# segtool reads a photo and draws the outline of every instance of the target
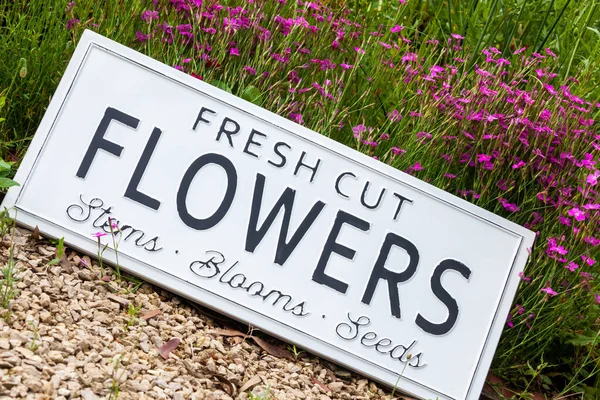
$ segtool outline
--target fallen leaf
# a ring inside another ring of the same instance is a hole
[[[261,382],[261,380],[260,376],[256,375],[255,375],[247,381],[243,385],[240,389],[240,393],[242,393],[250,389],[255,386]]]
[[[338,381],[338,379],[334,373],[329,369],[326,368],[326,375],[334,382]]]
[[[150,311],[149,311],[142,315],[141,318],[145,320],[147,320],[151,318],[160,314],[161,314],[161,310],[159,309],[155,309]]]
[[[32,238],[37,241],[41,240],[40,231],[38,226],[36,224],[36,226],[32,232],[31,235]]]
[[[106,282],[110,282],[112,279],[112,277],[108,275],[106,275],[102,277],[102,281]]]
[[[288,351],[278,346],[271,344],[260,338],[252,336],[251,338],[255,341],[258,346],[259,346],[268,353],[273,356],[280,358],[285,358],[292,359],[291,353]]]
[[[215,334],[220,336],[233,337],[237,336],[240,337],[246,337],[247,335],[242,333],[242,332],[232,329],[215,329],[207,331],[210,334]]]
[[[212,373],[220,382],[221,383],[224,390],[230,397],[235,398],[237,394],[237,389],[235,385],[228,379],[224,376],[220,374],[216,373]]]
[[[159,351],[161,355],[164,359],[168,359],[169,357],[169,353],[173,351],[179,345],[181,341],[178,337],[174,337],[162,345],[159,349]]]
[[[329,392],[332,392],[332,390],[326,385],[321,382],[315,378],[314,377],[310,379],[313,384],[316,384],[325,390]]]
[[[486,382],[482,391],[481,398],[488,400],[499,400],[503,398],[512,398],[512,392],[505,387],[505,383],[499,378],[493,374],[489,373],[486,378]]]

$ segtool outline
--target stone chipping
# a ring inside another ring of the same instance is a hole
[[[25,229],[17,228],[3,236],[0,245],[0,269],[7,265],[13,247],[17,293],[11,301],[8,310],[0,308],[0,399],[177,399],[202,399],[217,400],[244,399],[318,400],[341,399],[392,399],[390,391],[371,381],[305,352],[280,358],[260,347],[251,338],[227,333],[235,330],[261,337],[270,345],[285,349],[288,345],[147,283],[139,285],[127,279],[116,280],[115,272],[106,267],[101,268],[95,260],[69,249],[59,263],[50,263],[56,256],[56,246]],[[164,357],[165,342],[179,338],[179,344]],[[410,399],[395,392],[394,399]]]

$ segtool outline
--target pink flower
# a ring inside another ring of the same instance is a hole
[[[578,264],[574,263],[576,262],[571,261],[563,268],[568,269],[572,272],[576,272],[574,271],[579,268]]]
[[[229,52],[230,55],[239,56],[240,56],[239,49],[235,47],[232,47]]]
[[[147,41],[149,39],[149,35],[142,33],[144,32],[138,31],[136,33],[136,37],[139,41],[143,43]]]
[[[590,266],[592,266],[597,262],[593,259],[584,255],[583,256],[582,254],[581,259],[585,262]]]
[[[406,152],[406,150],[396,147],[392,147],[392,151],[394,155],[396,155],[401,154]]]
[[[588,175],[586,181],[588,185],[594,186],[598,183],[598,179],[600,176],[600,170],[596,170],[594,173]]]
[[[492,158],[492,157],[486,154],[478,154],[477,157],[478,162],[487,162],[491,160]]]
[[[448,179],[455,179],[456,177],[456,175],[448,173],[445,173],[443,176]]]
[[[557,296],[555,295],[559,294],[550,287],[547,287],[542,289],[541,288],[541,292],[543,292],[551,296]]]
[[[354,65],[343,63],[341,63],[340,66],[342,69],[347,70],[354,68]]]
[[[107,233],[100,231],[95,233],[94,234],[93,232],[92,237],[98,238],[98,239],[102,237],[107,235]]]
[[[527,277],[522,273],[524,272],[519,272],[518,275],[522,280],[526,282],[530,282],[531,281],[531,277]]]
[[[153,20],[155,20],[159,19],[159,15],[158,11],[151,10],[147,10],[143,12],[140,17],[143,22],[149,23]]]
[[[251,75],[256,75],[256,70],[253,68],[249,66],[244,66],[244,70],[250,74]]]
[[[600,303],[600,294],[595,294],[594,297],[595,295],[595,300],[599,305]]]
[[[512,169],[518,169],[523,167],[527,165],[526,164],[524,161],[521,160],[515,164],[512,165]]]
[[[463,40],[464,38],[464,37],[458,34],[454,33],[453,34],[452,32],[451,37],[458,40]]]
[[[583,221],[586,219],[585,212],[580,210],[578,207],[575,207],[568,211],[568,215],[575,218],[578,221]]]
[[[418,171],[423,170],[423,168],[419,162],[416,162],[411,168],[413,169],[411,170]]]
[[[396,25],[394,27],[390,28],[390,32],[395,33],[401,32],[405,27],[404,26]]]
[[[289,116],[289,118],[299,124],[303,124],[303,118],[302,114],[298,113],[290,113]]]
[[[352,132],[354,133],[354,137],[357,138],[359,138],[360,137],[362,133],[366,132],[367,130],[366,126],[364,124],[360,124],[352,128]]]
[[[78,19],[73,19],[75,18],[67,20],[66,29],[69,30],[73,29],[76,25],[80,23],[80,20]]]

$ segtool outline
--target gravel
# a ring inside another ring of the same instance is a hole
[[[143,399],[305,399],[310,400],[347,399],[391,399],[389,392],[368,379],[362,378],[313,355],[302,353],[296,358],[276,358],[248,338],[225,334],[229,330],[236,329],[246,333],[249,328],[144,282],[136,291],[136,284],[124,279],[117,283],[113,272],[106,268],[102,269],[88,257],[68,249],[61,263],[48,265],[55,256],[56,248],[48,241],[34,239],[29,231],[17,227],[13,238],[8,234],[3,237],[0,246],[0,264],[3,268],[9,260],[11,241],[14,245],[17,295],[10,301],[10,310],[0,309],[0,399]],[[262,334],[257,334],[269,344],[285,348],[285,344]],[[169,352],[169,346],[176,345],[175,349]]]

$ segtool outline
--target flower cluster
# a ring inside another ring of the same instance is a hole
[[[348,10],[333,9],[317,1],[291,0],[247,1],[238,6],[198,0],[149,1],[137,20],[136,41],[140,50],[181,70],[256,103],[268,109],[522,225],[538,234],[526,271],[519,275],[522,282],[516,301],[520,304],[508,319],[508,331],[520,336],[522,329],[562,329],[586,329],[600,314],[600,278],[596,264],[600,253],[600,197],[598,193],[600,137],[595,119],[600,105],[578,94],[589,76],[561,79],[557,74],[557,55],[550,47],[534,53],[523,47],[507,51],[492,46],[472,55],[462,34],[452,33],[442,40],[419,36],[415,31],[399,24],[369,28],[354,20]],[[542,308],[551,301],[576,311],[558,321]],[[532,340],[521,347],[544,347]],[[78,21],[69,22],[69,30],[77,26]],[[582,320],[583,308],[591,316]]]

